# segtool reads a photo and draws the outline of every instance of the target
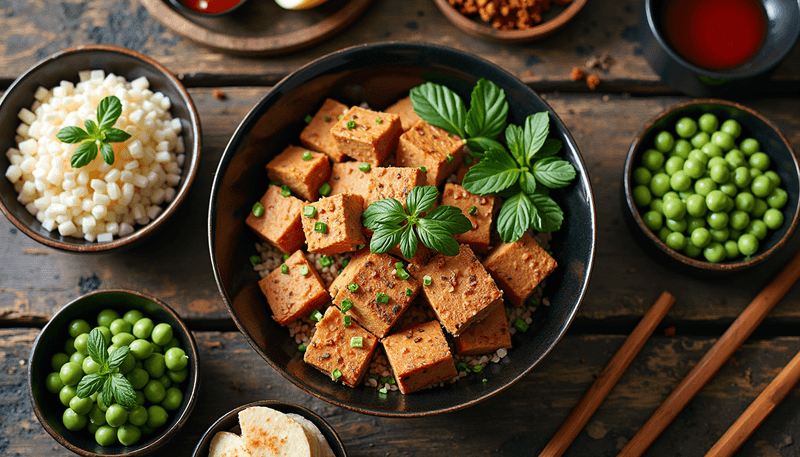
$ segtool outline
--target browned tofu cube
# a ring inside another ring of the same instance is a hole
[[[470,221],[473,228],[462,234],[455,235],[455,239],[460,243],[468,243],[474,252],[485,254],[488,250],[491,239],[491,230],[496,199],[495,195],[480,196],[469,193],[461,185],[447,183],[445,186],[442,198],[442,205],[448,205],[460,208],[462,212]]]
[[[457,183],[462,184],[466,174],[472,166],[478,163],[478,161],[470,155],[464,154],[462,157],[462,162],[459,167],[456,173],[457,177]]]
[[[307,260],[302,251],[298,250],[283,263],[287,266],[286,274],[280,266],[259,281],[259,285],[266,298],[273,313],[273,317],[279,324],[284,325],[309,314],[329,301],[329,297],[325,285],[317,271]]]
[[[322,152],[328,156],[333,162],[341,162],[347,157],[339,151],[337,144],[331,133],[331,129],[338,121],[338,117],[343,114],[348,110],[347,106],[332,99],[327,98],[317,113],[312,117],[311,121],[303,130],[300,136],[300,140],[305,147]]]
[[[343,289],[346,285],[353,281],[353,279],[363,264],[368,259],[370,254],[369,247],[365,247],[356,252],[345,267],[338,274],[329,287],[329,292],[332,299],[335,298],[339,290]]]
[[[397,263],[403,264],[388,254],[373,254],[367,249],[349,263],[342,274],[347,280],[346,284],[339,283],[333,302],[365,328],[379,338],[385,336],[400,316],[415,299],[419,291],[419,284],[412,276],[404,280],[398,277]],[[350,290],[349,284],[355,284]]]
[[[511,338],[508,326],[508,321],[504,306],[498,306],[483,319],[471,326],[459,336],[454,338],[457,353],[460,355],[479,355],[492,353],[501,348],[511,349]]]
[[[556,261],[526,232],[518,241],[511,243],[503,243],[495,248],[483,261],[484,265],[504,291],[506,300],[516,306],[522,305],[530,296],[542,280],[551,274],[557,266]]]
[[[347,193],[360,195],[366,199],[369,193],[368,188],[371,171],[362,171],[358,168],[364,163],[362,162],[347,161],[349,162],[337,163],[333,164],[330,178],[328,182],[331,187],[331,196],[342,193]]]
[[[287,186],[294,194],[307,201],[316,201],[319,197],[319,187],[327,181],[330,175],[330,165],[326,155],[318,152],[310,151],[308,149],[295,146],[289,146],[269,162],[266,167],[269,178]],[[310,152],[310,160],[305,160],[304,155],[308,158]]]
[[[422,284],[422,292],[445,329],[453,335],[458,336],[472,324],[481,320],[497,306],[502,306],[502,294],[492,278],[477,259],[468,245],[462,244],[457,256],[436,255],[424,266],[409,265],[409,272]],[[430,277],[430,285],[425,285],[425,276]]]
[[[389,253],[395,256],[403,259],[412,264],[415,264],[419,266],[425,265],[436,252],[424,245],[423,243],[419,242],[414,256],[410,259],[403,255],[401,249],[400,251],[399,245],[392,248]]]
[[[301,248],[305,240],[300,217],[303,207],[303,202],[291,196],[282,197],[280,186],[269,186],[268,190],[259,201],[264,208],[264,213],[257,218],[251,211],[246,218],[246,224],[261,238],[286,253],[291,253]]]
[[[411,100],[408,96],[399,100],[384,110],[385,112],[397,114],[400,116],[401,126],[403,131],[408,131],[413,125],[422,120],[415,111]]]
[[[385,351],[400,390],[405,394],[411,393],[443,381],[451,379],[458,374],[445,337],[438,322],[430,321],[407,329],[387,337],[382,340]]]
[[[412,188],[426,185],[426,179],[424,173],[420,170],[416,168],[394,167],[388,167],[386,168],[374,168],[370,174],[369,189],[369,193],[364,202],[364,208],[376,201],[386,198],[393,198],[404,204],[405,200]]]
[[[361,217],[363,205],[363,197],[353,194],[340,194],[322,199],[310,205],[316,208],[316,213],[313,217],[309,217],[304,214],[301,218],[306,241],[309,252],[318,252],[326,255],[355,251],[357,245],[364,244],[366,240],[362,232]]]
[[[462,140],[457,136],[452,136],[446,131],[422,121],[420,121],[410,129],[401,135],[396,153],[396,165],[404,167],[425,167],[427,185],[440,186],[452,174],[456,172],[462,161],[462,153],[463,147]]]
[[[378,112],[359,107],[353,107],[332,127],[331,132],[336,141],[339,151],[359,161],[367,162],[376,167],[381,165],[389,155],[396,150],[398,141],[402,131],[399,116],[395,114]]]
[[[344,326],[344,315],[334,305],[327,309],[322,320],[316,324],[316,331],[305,351],[304,361],[315,367],[327,375],[336,378],[339,373],[339,378],[346,386],[355,387],[360,383],[368,369],[372,355],[377,345],[377,339],[357,323],[351,321],[349,326]],[[353,338],[361,338],[361,347],[353,347]]]

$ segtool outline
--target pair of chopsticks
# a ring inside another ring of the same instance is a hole
[[[762,290],[663,403],[640,430],[623,449],[617,457],[628,457],[641,456],[645,451],[760,324],[769,312],[800,277],[800,252],[798,252],[766,287]],[[539,457],[556,457],[562,455],[582,429],[627,368],[674,302],[674,297],[665,291],[647,313],[587,392],[542,452]],[[785,397],[800,379],[800,352],[787,365],[711,449],[705,457],[731,456]]]

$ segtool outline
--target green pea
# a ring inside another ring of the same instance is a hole
[[[715,164],[709,171],[709,175],[713,181],[719,184],[725,183],[729,181],[730,176],[730,172],[726,164]]]
[[[137,426],[130,424],[126,424],[119,427],[117,431],[117,438],[122,445],[126,446],[130,446],[136,443],[140,440],[142,435],[141,430]]]
[[[48,392],[54,394],[58,394],[64,385],[60,378],[60,374],[57,372],[49,373],[45,379],[45,386]]]
[[[105,412],[95,403],[88,414],[89,420],[91,424],[98,426],[106,425]]]
[[[734,172],[733,180],[735,184],[739,189],[743,189],[749,187],[752,179],[748,168],[744,166],[740,166],[735,169]]]
[[[740,192],[735,198],[735,205],[736,209],[741,210],[746,212],[750,212],[754,209],[755,203],[755,197],[748,192]]]
[[[728,164],[731,169],[735,169],[739,167],[745,166],[747,164],[747,160],[744,154],[740,150],[736,149],[731,149],[725,156],[725,160]]]
[[[112,344],[119,346],[128,346],[136,339],[131,333],[125,332],[115,334],[112,338]]]
[[[122,364],[118,368],[120,373],[124,375],[130,372],[134,367],[135,369],[136,359],[132,353],[128,352]]]
[[[154,343],[162,346],[168,344],[173,337],[173,331],[172,327],[168,324],[164,323],[160,323],[154,327],[151,337]]]
[[[733,119],[729,119],[724,121],[720,127],[720,130],[730,135],[734,139],[738,138],[742,131],[741,125],[737,121]]]
[[[156,353],[154,353],[143,362],[144,368],[148,373],[151,379],[155,379],[163,376],[166,368],[164,355]]]
[[[676,133],[682,138],[689,138],[693,136],[697,131],[697,123],[692,119],[688,117],[684,117],[679,119],[675,126]]]
[[[699,149],[710,141],[710,135],[706,132],[702,131],[697,133],[691,138],[690,142],[693,147]]]
[[[75,349],[74,344],[75,339],[73,338],[68,338],[65,342],[64,346],[64,350],[67,355],[71,355],[78,351]]]
[[[163,385],[157,380],[151,379],[145,386],[143,389],[144,394],[146,399],[152,403],[160,403],[164,399],[165,395],[165,390]]]
[[[633,179],[636,184],[643,185],[648,185],[652,177],[651,171],[642,166],[634,169],[633,174]]]
[[[73,386],[78,384],[83,375],[83,371],[81,367],[78,363],[72,362],[68,362],[62,366],[59,373],[62,383],[67,386]]]
[[[166,352],[168,350],[171,348],[180,346],[180,343],[177,338],[173,337],[167,344],[163,345],[162,349]]]
[[[763,175],[763,173],[759,168],[751,167],[749,170],[750,174],[753,179],[759,176]]]
[[[770,159],[768,155],[762,152],[756,152],[750,156],[748,162],[751,167],[756,168],[763,172],[765,172],[769,168],[770,164]]]
[[[783,189],[779,188],[775,188],[770,195],[766,200],[769,207],[773,208],[780,209],[784,207],[788,201],[788,196],[787,192]]]
[[[132,329],[132,325],[128,322],[121,318],[117,318],[110,324],[109,328],[113,336],[122,333],[130,333]]]
[[[714,263],[718,263],[724,260],[726,256],[726,252],[722,244],[716,241],[710,243],[703,251],[704,256],[707,261]]]
[[[721,211],[725,208],[726,201],[729,197],[720,190],[713,190],[707,194],[706,199],[706,204],[709,210],[713,212],[717,212]]]
[[[692,258],[696,258],[702,253],[702,249],[695,246],[689,241],[686,246],[683,252],[689,257]]]
[[[136,322],[144,317],[144,315],[141,311],[137,310],[129,310],[124,314],[123,319],[132,325],[134,325]]]
[[[172,385],[172,381],[171,380],[167,374],[164,374],[164,375],[158,378],[157,381],[162,384],[165,389],[169,389]]]
[[[109,328],[112,322],[116,319],[120,317],[119,313],[112,309],[104,309],[98,314],[97,321],[98,326],[103,326]]]
[[[665,166],[665,170],[668,175],[672,176],[677,170],[682,170],[684,163],[684,159],[678,156],[670,156],[666,161]]]
[[[149,435],[153,433],[154,433],[155,430],[147,425],[147,424],[144,425],[140,427],[143,435]]]
[[[763,221],[759,219],[751,220],[751,221],[746,230],[746,232],[753,235],[761,242],[766,236],[768,230],[766,225]]]
[[[87,417],[74,411],[70,408],[67,408],[64,412],[62,416],[62,421],[64,425],[68,430],[73,431],[79,431],[85,427],[88,421]]]
[[[683,192],[689,190],[692,184],[691,177],[682,169],[675,172],[670,178],[670,187],[676,191]]]
[[[175,383],[180,383],[184,381],[188,376],[188,368],[184,368],[180,370],[167,370],[167,376]]]
[[[726,252],[726,258],[729,260],[737,258],[740,254],[737,241],[730,239],[723,244]]]
[[[181,390],[175,387],[170,387],[172,388],[167,389],[165,397],[161,404],[161,405],[165,410],[172,411],[176,410],[180,407],[183,400],[183,394]]]
[[[731,197],[731,201],[739,192],[738,193],[738,188],[733,184],[729,182],[728,183],[720,184],[719,189],[721,191],[729,197]]]
[[[728,213],[724,212],[712,212],[706,216],[707,220],[708,226],[714,229],[720,230],[728,226],[729,221],[729,217]]]
[[[147,421],[148,416],[146,408],[140,405],[129,411],[128,419],[129,423],[138,427],[144,425]]]
[[[698,120],[698,125],[701,131],[711,134],[717,130],[719,126],[719,122],[717,118],[714,114],[710,113],[704,113]]]
[[[690,234],[696,229],[702,227],[704,228],[706,226],[706,222],[704,217],[687,217],[686,219],[687,223],[687,227],[686,232]]]
[[[76,350],[76,352],[84,356],[88,355],[88,333],[84,333],[75,337],[73,344]]]
[[[738,238],[742,235],[742,231],[741,230],[731,229],[729,238],[733,240],[738,240]]]
[[[734,138],[729,134],[723,131],[715,131],[711,136],[711,142],[716,145],[724,151],[729,151],[735,147]]]
[[[108,345],[110,344],[112,335],[109,328],[105,326],[97,326],[99,327],[95,327],[102,335],[104,339],[105,344]]]
[[[76,396],[77,392],[75,386],[65,385],[59,392],[59,399],[63,406],[69,406],[69,402]]]
[[[658,213],[663,214],[663,200],[660,198],[653,198],[649,206],[649,210],[654,211]]]
[[[784,222],[784,216],[782,212],[773,208],[769,208],[765,213],[763,217],[763,221],[768,228],[774,230],[778,229]]]
[[[92,435],[94,435],[99,427],[100,426],[95,425],[90,422],[89,422],[86,427],[87,432],[91,434]]]
[[[87,415],[92,409],[95,403],[90,397],[82,398],[76,396],[71,399],[69,403],[69,408],[71,409],[76,413],[82,415]]]
[[[740,149],[746,156],[750,156],[760,150],[760,144],[756,139],[748,138],[743,140],[740,144]]]
[[[78,352],[76,352],[70,356],[70,362],[76,363],[80,366],[86,357]]]
[[[755,178],[753,180],[750,187],[751,192],[757,197],[764,198],[768,197],[772,192],[773,189],[771,180],[766,176],[762,175]]]
[[[685,216],[686,212],[686,207],[683,201],[677,198],[673,198],[664,201],[663,208],[663,213],[666,218],[671,219],[681,219]]]
[[[705,227],[698,227],[691,232],[690,238],[693,245],[699,248],[703,248],[707,246],[711,242],[711,238],[710,233]]]
[[[726,204],[723,210],[724,212],[729,213],[733,211],[735,207],[735,203],[734,199],[730,197],[726,199]]]
[[[95,433],[95,439],[98,444],[102,446],[114,446],[117,442],[117,430],[109,425],[101,425]]]
[[[670,248],[676,250],[681,251],[685,248],[687,244],[687,240],[683,233],[679,232],[672,232],[667,238],[665,242]]]
[[[149,338],[151,334],[154,327],[153,321],[149,318],[145,317],[137,321],[133,328],[132,334],[140,339],[144,339]]]
[[[158,405],[153,405],[147,408],[148,416],[146,425],[152,429],[156,429],[166,424],[168,417],[166,410],[162,407]]]
[[[745,230],[748,226],[750,222],[750,218],[749,214],[745,211],[736,209],[738,210],[733,211],[730,217],[730,225],[732,229],[739,230]]]
[[[135,367],[125,376],[131,384],[134,390],[139,390],[144,388],[150,380],[148,372],[141,368],[137,368]]]
[[[668,152],[672,150],[674,146],[674,139],[672,135],[667,131],[661,131],[655,138],[654,142],[656,149],[664,153]]]
[[[139,406],[143,405],[146,403],[146,399],[143,392],[144,391],[138,390],[135,391],[136,395],[136,401]]]
[[[713,191],[717,190],[717,185],[714,181],[709,178],[702,178],[695,181],[694,189],[696,193],[706,197]]]
[[[693,179],[697,179],[701,177],[705,173],[706,169],[706,164],[694,158],[690,158],[684,162],[683,172],[688,176]]]
[[[68,332],[71,338],[75,338],[79,335],[84,333],[88,334],[90,332],[91,328],[86,320],[80,319],[76,319],[71,321],[68,327]]]
[[[723,157],[723,150],[719,146],[712,142],[708,142],[700,149],[709,159],[715,157]]]
[[[768,208],[766,201],[760,198],[755,198],[754,208],[750,211],[751,218],[762,218]]]
[[[772,183],[773,189],[778,187],[781,183],[781,179],[778,174],[774,171],[770,170],[765,171],[763,175],[770,179],[771,183]]]
[[[100,365],[95,362],[91,357],[86,357],[82,363],[82,371],[86,374],[93,374],[99,372]]]
[[[695,160],[701,163],[705,167],[708,163],[710,158],[699,149],[693,149],[690,153],[687,160]]]
[[[669,228],[665,227],[661,227],[657,233],[657,237],[660,241],[665,242],[667,238],[672,231]]]
[[[642,165],[647,169],[652,172],[656,171],[664,165],[665,158],[663,153],[655,149],[648,149],[643,153],[642,158]]]
[[[681,158],[686,159],[693,148],[691,144],[687,140],[683,139],[678,139],[675,143],[672,153]]]
[[[682,232],[686,230],[687,224],[687,220],[683,218],[678,220],[670,219],[666,219],[665,224],[668,229],[674,232]]]
[[[152,344],[148,341],[144,339],[138,339],[130,343],[130,351],[137,359],[141,360],[145,360],[153,354],[154,348]]]
[[[726,227],[719,229],[710,229],[709,232],[713,241],[720,242],[718,243],[723,243],[729,239],[730,231],[728,227]]]
[[[51,368],[55,371],[59,371],[64,364],[69,362],[69,356],[65,353],[55,353],[51,359]]]
[[[188,357],[183,349],[175,347],[168,350],[165,355],[165,359],[166,367],[171,370],[179,370],[187,366],[188,362]]]
[[[650,183],[650,190],[653,196],[659,197],[663,196],[666,192],[670,190],[670,179],[668,175],[664,173],[656,173],[653,177]]]
[[[738,249],[741,254],[747,257],[753,254],[757,251],[759,246],[759,242],[757,238],[753,235],[749,233],[745,233],[740,236],[737,243]]]
[[[680,197],[678,193],[674,191],[668,191],[661,197],[665,204],[668,200],[673,199],[680,200]]]
[[[126,423],[128,419],[128,413],[127,409],[120,405],[115,403],[109,406],[105,414],[105,418],[107,423],[112,427],[118,427]]]

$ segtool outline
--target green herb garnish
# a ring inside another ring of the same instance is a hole
[[[303,276],[307,276],[309,272],[309,270],[308,266],[304,265],[301,265],[299,269],[299,273]]]
[[[283,274],[287,274],[289,273],[289,269],[287,265],[286,264],[282,264],[280,268],[281,273]]]
[[[352,282],[347,285],[347,289],[351,292],[355,292],[359,289],[359,285],[353,282]]]
[[[305,352],[307,348],[305,345],[301,344],[296,348],[301,352]]]
[[[320,264],[323,268],[331,266],[335,262],[332,256],[324,255],[320,258]]]
[[[472,229],[471,222],[464,216],[459,208],[448,205],[440,205],[428,213],[426,212],[437,202],[438,190],[433,186],[413,187],[406,198],[405,208],[398,200],[390,198],[379,200],[369,205],[362,215],[363,226],[375,232],[370,241],[370,251],[374,253],[386,253],[399,243],[402,254],[407,258],[412,258],[416,252],[419,240],[426,246],[448,256],[458,255],[459,245],[454,236]]]
[[[312,160],[313,157],[311,152],[309,151],[304,151],[302,155],[302,159],[305,161],[309,161]]]
[[[330,122],[331,119],[330,116],[325,116],[324,119],[325,122]]]
[[[263,205],[259,202],[257,202],[253,205],[252,209],[252,213],[255,217],[259,217],[263,215],[265,209]]]
[[[423,278],[423,284],[426,286],[428,286],[432,284],[432,279],[429,275],[425,275]]]
[[[361,163],[359,166],[359,170],[363,172],[369,172],[371,169],[371,165],[372,164],[364,162],[366,163]]]
[[[350,342],[350,346],[354,348],[359,348],[363,347],[363,337],[358,336],[356,337],[352,337]]]
[[[87,345],[88,356],[99,366],[98,372],[85,375],[77,385],[77,397],[86,398],[100,391],[100,397],[104,405],[110,405],[116,402],[128,409],[137,407],[135,390],[126,377],[116,371],[124,361],[129,352],[129,346],[121,346],[109,355],[103,333],[95,327],[89,334]]]
[[[313,229],[314,231],[319,233],[326,234],[327,232],[327,224],[322,222],[316,222],[314,225]]]
[[[261,263],[262,261],[260,257],[261,256],[254,255],[252,256],[250,256],[249,260],[252,266],[255,266]]]
[[[476,213],[477,213],[477,206],[472,205],[468,210],[468,214],[473,215]]]
[[[341,311],[344,313],[348,311],[353,308],[353,303],[351,300],[347,299],[343,299],[341,303]]]
[[[529,325],[523,320],[521,318],[517,318],[513,323],[513,326],[518,330],[524,333],[525,332],[529,329]]]
[[[319,187],[318,191],[321,196],[329,196],[331,191],[332,191],[332,188],[329,183],[325,183]]]
[[[348,130],[352,130],[356,125],[355,121],[351,120],[349,121],[347,121],[346,126]]]
[[[323,318],[324,317],[322,313],[318,310],[314,310],[310,316],[308,317],[312,320],[317,321],[315,322],[320,322]]]
[[[389,301],[390,296],[386,294],[381,292],[378,292],[376,296],[376,302],[382,304],[387,304]]]
[[[344,316],[343,317],[343,326],[348,327],[351,325],[351,316],[347,315],[346,315]]]
[[[304,118],[305,123],[307,123],[307,124],[311,122],[313,118],[310,114],[307,114]]]
[[[113,149],[110,143],[124,142],[132,136],[126,132],[113,127],[122,112],[122,105],[118,97],[112,95],[101,100],[97,108],[97,123],[88,119],[84,121],[85,130],[75,126],[64,127],[55,135],[61,142],[71,144],[81,143],[75,150],[70,159],[71,168],[80,168],[88,164],[95,159],[99,151],[104,161],[109,165],[113,164],[115,159]]]
[[[291,191],[287,185],[282,185],[280,194],[284,197],[288,197],[291,195]]]
[[[304,207],[304,211],[303,212],[304,216],[311,218],[315,217],[317,213],[317,209],[313,206],[312,205],[308,205]]]
[[[413,292],[411,288],[406,288],[405,291],[405,295],[409,297],[411,297],[413,294]]]
[[[331,372],[332,379],[335,381],[342,377],[342,372],[337,368]]]

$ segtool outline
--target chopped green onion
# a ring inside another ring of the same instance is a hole
[[[379,398],[385,399],[387,395],[386,396],[387,392],[388,391],[384,388],[380,388],[382,389],[379,389]]]
[[[406,296],[411,297],[413,294],[413,290],[410,288],[406,288],[405,293]]]
[[[378,380],[382,384],[387,384],[387,383],[391,384],[391,381],[394,379],[390,376],[385,376],[387,377],[382,377]]]
[[[448,162],[452,162],[453,158],[453,157],[451,154],[447,154],[446,157],[446,161]]]
[[[404,264],[401,262],[396,262],[394,265],[397,270],[404,268]]]
[[[309,269],[307,265],[301,265],[299,269],[300,274],[303,276],[307,276],[309,272]]]
[[[282,257],[282,259],[284,262],[289,259],[290,255],[288,254],[283,254]]]
[[[529,326],[525,321],[520,318],[518,318],[514,321],[513,325],[516,329],[524,333],[528,330]]]
[[[350,258],[344,258],[341,264],[342,268],[344,268],[349,264]]]
[[[320,263],[322,267],[327,267],[331,266],[334,262],[334,261],[333,257],[327,255],[323,255],[320,259]]]
[[[326,234],[327,232],[327,224],[326,224],[322,222],[316,222],[313,229],[314,231],[319,233]]]
[[[356,337],[352,337],[350,342],[350,346],[354,348],[359,348],[363,347],[363,337],[358,336]]]
[[[252,266],[255,266],[261,263],[262,261],[260,257],[261,256],[254,255],[250,257],[249,260]]]
[[[381,124],[382,124],[383,120],[381,118],[377,118],[376,121],[376,123]]]
[[[302,155],[302,159],[305,161],[310,161],[313,157],[311,152],[309,151],[304,151]]]
[[[332,379],[335,381],[342,377],[342,372],[337,368],[331,372]]]
[[[460,372],[464,372],[468,373],[471,371],[469,367],[466,363],[462,362],[456,365],[457,370]]]
[[[425,275],[423,278],[423,284],[427,286],[431,285],[432,283],[432,279],[429,275]]]
[[[539,303],[537,299],[535,298],[531,298],[529,302],[529,306],[530,305],[535,307],[539,305]]]
[[[337,116],[337,120],[342,120],[340,119],[344,116],[341,114]]]
[[[313,206],[311,205],[307,205],[304,209],[304,213],[303,211],[304,216],[311,218],[315,217],[317,213],[317,209]]]
[[[347,315],[343,316],[343,324],[345,327],[349,327],[351,324],[351,316]]]
[[[296,348],[301,352],[305,352],[307,348],[305,345],[301,344]]]
[[[263,215],[265,207],[259,202],[257,202],[253,205],[252,209],[252,213],[255,217],[259,217]]]
[[[287,265],[286,264],[282,264],[280,268],[282,274],[287,274],[289,273],[289,269]]]
[[[553,251],[552,250],[548,250],[547,253],[551,256],[553,255]]]
[[[484,367],[479,364],[474,366],[473,365],[472,370],[473,372],[478,373],[482,371]]]
[[[320,195],[323,196],[329,196],[332,189],[330,185],[328,183],[324,183],[318,190]]]
[[[354,129],[356,125],[355,121],[351,120],[346,123],[346,126],[349,131],[350,130]]]
[[[359,288],[358,284],[352,282],[347,285],[347,289],[351,292],[356,292]]]
[[[370,164],[365,162],[366,163],[361,163],[359,166],[359,170],[363,172],[368,172],[371,170],[371,166]]]
[[[487,383],[488,381],[488,379],[484,378],[482,380],[483,383]]]
[[[284,185],[282,185],[281,188],[281,195],[284,197],[288,197],[291,195],[291,191],[288,186]]]
[[[388,295],[381,292],[378,292],[376,297],[376,301],[377,303],[386,304],[389,302],[389,298],[390,298]]]
[[[401,268],[402,269],[398,269],[396,275],[398,279],[404,280],[408,279],[410,276],[408,272]]]
[[[316,322],[320,322],[323,318],[324,317],[322,313],[318,310],[314,310],[310,316],[310,319],[316,321]]]
[[[424,166],[422,166],[418,168],[424,173],[427,173],[427,168]]]
[[[343,313],[348,311],[353,307],[353,303],[351,300],[347,299],[343,299],[341,305],[341,310]]]
[[[359,245],[355,245],[355,249],[358,250],[363,248],[367,245],[365,244],[357,244]]]
[[[325,122],[329,122],[331,120],[330,116],[325,116],[324,119]]]
[[[312,120],[313,119],[311,115],[309,114],[308,114],[304,117],[304,121],[307,123],[310,123]]]
[[[471,215],[475,215],[473,214],[477,213],[477,206],[472,206],[468,209],[468,213]]]

